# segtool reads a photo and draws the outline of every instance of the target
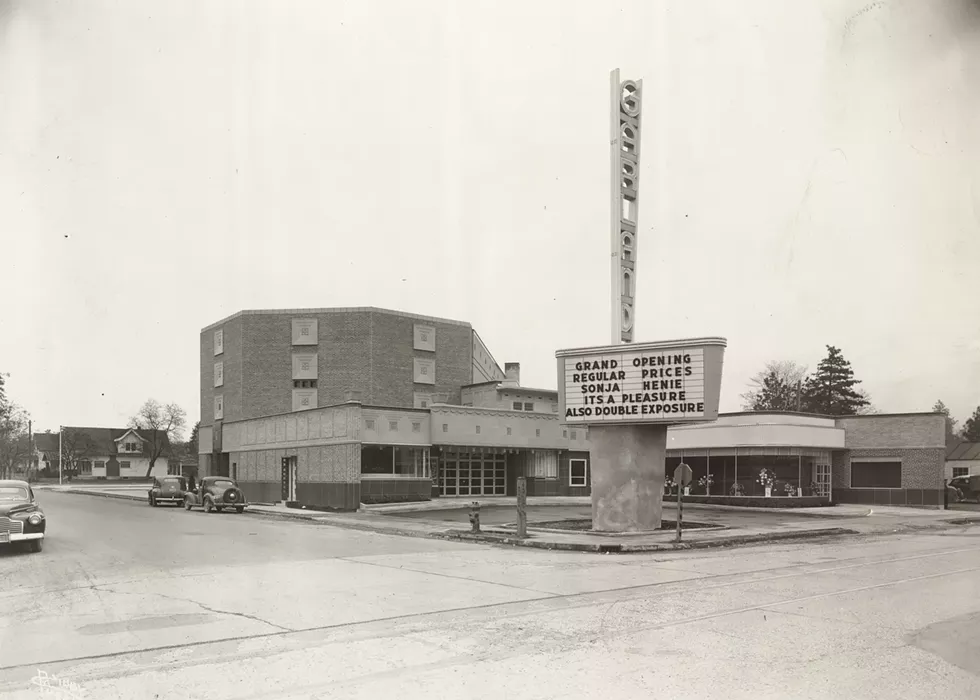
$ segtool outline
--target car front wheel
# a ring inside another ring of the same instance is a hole
[[[235,509],[238,514],[242,514],[244,511],[244,506],[237,506]]]
[[[28,548],[30,552],[37,553],[42,551],[43,547],[43,538],[41,539],[30,540],[28,543]]]
[[[214,510],[213,502],[209,499],[205,499],[204,504],[204,511],[207,513],[212,513]]]
[[[156,503],[154,498],[151,494],[148,499],[149,505],[151,507],[156,507]]]
[[[187,511],[191,511],[192,507],[190,499],[185,499],[184,502],[184,507]]]

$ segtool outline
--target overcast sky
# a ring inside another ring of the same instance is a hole
[[[66,425],[121,425],[147,397],[181,403],[193,424],[199,413],[199,333],[203,327],[241,309],[370,305],[470,321],[500,362],[520,361],[524,385],[555,388],[555,349],[608,343],[608,71],[644,81],[636,340],[718,335],[728,338],[721,410],[738,410],[747,379],[771,359],[786,359],[815,368],[829,343],[840,347],[880,411],[927,411],[941,397],[962,422],[980,401],[980,3],[976,0],[689,0],[677,1],[465,0],[104,1],[0,0],[0,371],[9,372],[8,391],[42,429]]]

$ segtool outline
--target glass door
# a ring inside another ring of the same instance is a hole
[[[819,462],[816,466],[816,476],[817,492],[819,496],[829,498],[831,494],[831,468],[829,464]]]

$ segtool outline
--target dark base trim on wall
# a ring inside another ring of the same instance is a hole
[[[360,502],[366,504],[398,503],[407,502],[422,502],[431,500],[433,492],[433,484],[431,479],[418,479],[402,478],[384,479],[371,478],[362,480],[360,486]]]
[[[833,499],[838,502],[860,504],[864,505],[938,507],[943,504],[944,493],[943,489],[883,489],[863,488],[859,489],[843,488],[833,488]]]
[[[552,479],[528,477],[526,481],[527,487],[527,495],[540,497],[547,496],[552,496],[587,497],[591,495],[591,486],[570,486],[566,479]]]
[[[356,483],[336,482],[300,482],[296,489],[297,502],[303,506],[318,507],[323,507],[339,511],[356,511],[360,505],[360,484]]]
[[[280,482],[271,482],[247,481],[239,479],[237,483],[239,487],[245,496],[247,502],[258,503],[275,503],[282,500],[281,495],[282,490]]]

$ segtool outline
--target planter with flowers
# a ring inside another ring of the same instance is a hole
[[[709,473],[699,479],[698,484],[700,487],[704,488],[706,495],[710,496],[710,492],[713,482],[713,478]]]
[[[791,484],[793,483],[787,482],[784,485],[784,489],[786,496],[791,497],[796,497],[798,489]]]
[[[775,481],[775,477],[774,473],[767,469],[764,468],[760,470],[757,482],[763,486],[765,490],[765,495],[767,498],[772,496],[772,488]]]
[[[665,479],[664,490],[664,495],[670,495],[673,491],[674,485],[675,485],[671,477],[667,476]]]

